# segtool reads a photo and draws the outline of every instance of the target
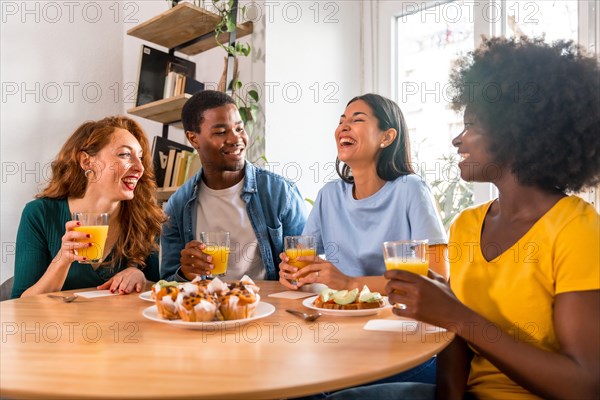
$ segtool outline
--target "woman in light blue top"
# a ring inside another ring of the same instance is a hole
[[[446,259],[447,238],[429,187],[414,171],[411,164],[408,130],[399,106],[391,100],[375,94],[366,94],[354,98],[349,102],[335,132],[338,155],[336,162],[338,173],[342,179],[324,185],[319,193],[304,230],[304,235],[314,235],[317,240],[317,254],[325,254],[326,261],[317,257],[312,264],[300,270],[288,264],[286,253],[281,253],[280,282],[289,289],[296,289],[308,283],[322,283],[334,289],[355,289],[367,284],[371,290],[384,292],[386,281],[382,276],[385,270],[381,244],[385,241],[417,239],[428,239],[430,247],[430,269],[447,278],[448,270]]]

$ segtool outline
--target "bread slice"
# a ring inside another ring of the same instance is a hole
[[[371,309],[380,308],[384,306],[383,300],[379,300],[378,302],[359,302],[357,301],[346,305],[342,305],[332,302],[327,302],[323,303],[320,296],[318,296],[313,303],[314,306],[320,308],[338,310],[356,310]]]

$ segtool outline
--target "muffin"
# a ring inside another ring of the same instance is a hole
[[[178,287],[178,282],[172,281],[160,280],[154,284],[151,288],[151,298],[152,300],[156,300],[156,294],[164,287],[170,286],[174,287]]]
[[[249,318],[253,315],[260,300],[260,296],[250,288],[242,287],[235,287],[226,294],[219,297],[220,306],[219,309],[222,315],[225,320],[233,320]]]
[[[195,293],[180,293],[177,299],[177,308],[179,315],[183,321],[190,322],[206,322],[215,320],[216,314],[218,308],[215,296],[202,291],[199,291]]]
[[[228,293],[229,291],[229,286],[218,278],[208,281],[209,282],[207,286],[208,293],[213,294],[217,296],[222,296]]]
[[[179,316],[176,305],[175,303],[178,297],[179,293],[179,289],[175,286],[161,286],[156,292],[156,303],[158,314],[161,318],[169,320],[179,319]]]

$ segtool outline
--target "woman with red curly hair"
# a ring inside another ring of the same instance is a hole
[[[159,279],[158,260],[158,241],[164,216],[155,199],[156,187],[148,143],[145,133],[135,121],[120,115],[84,123],[69,137],[52,164],[52,179],[35,200],[25,205],[18,231],[16,245],[15,278],[12,297],[26,296],[57,291],[93,287],[123,294],[142,290],[147,279],[154,281]],[[100,262],[93,264],[79,263],[86,261],[85,257],[77,254],[77,249],[91,245],[85,233],[74,230],[79,224],[72,219],[73,212],[88,212],[109,213],[109,226],[105,249]]]

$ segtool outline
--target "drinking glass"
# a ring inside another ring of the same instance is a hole
[[[212,263],[214,266],[211,275],[216,276],[224,276],[226,275],[228,260],[228,255],[230,251],[230,233],[226,231],[214,231],[210,232],[201,232],[200,236],[200,240],[204,243],[206,247],[202,252],[212,256]]]
[[[427,276],[429,266],[428,253],[428,240],[404,240],[400,241],[383,242],[383,252],[386,270],[405,270],[417,274]]]
[[[301,256],[316,257],[316,240],[314,236],[310,235],[304,235],[302,236],[288,236],[284,237],[284,246],[285,252],[289,259],[288,264],[296,267],[299,269],[303,268],[311,263],[311,261],[298,261],[297,258]],[[296,281],[292,281],[291,284],[296,284]]]
[[[79,242],[87,242],[92,243],[92,246],[83,248],[76,249],[76,254],[87,258],[83,261],[79,261],[79,263],[86,264],[98,263],[102,261],[108,230],[109,213],[73,212],[73,220],[78,221],[82,224],[74,229],[75,231],[87,233],[91,237],[86,239],[76,240]]]
[[[286,236],[284,239],[284,246],[286,255],[291,259],[287,263],[300,269],[310,264],[310,261],[297,261],[297,258],[301,256],[309,256],[316,257],[316,241],[314,236],[310,235],[303,236]]]

